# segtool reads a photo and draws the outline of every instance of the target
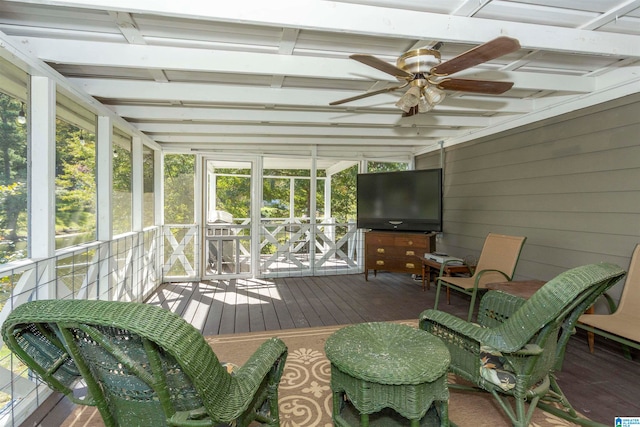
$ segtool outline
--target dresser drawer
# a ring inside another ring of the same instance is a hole
[[[404,258],[423,254],[424,252],[421,248],[417,247],[401,247],[387,246],[389,247],[381,246],[368,246],[367,249],[367,256],[387,257],[391,258],[396,257]]]
[[[403,271],[417,273],[421,273],[421,265],[418,259],[413,260],[411,259],[389,258],[372,258],[367,260],[367,268],[378,270],[399,271]]]
[[[412,248],[420,248],[422,249],[427,248],[428,244],[427,243],[427,239],[425,235],[417,235],[415,236],[399,236],[394,239],[395,246],[401,247]]]

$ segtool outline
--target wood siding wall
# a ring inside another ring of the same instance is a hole
[[[613,262],[627,269],[633,248],[640,240],[640,93],[626,97],[444,150],[444,231],[438,240],[438,250],[458,256],[478,256],[487,232],[527,236],[516,272],[516,279],[536,279],[547,280],[572,267],[603,261]],[[435,159],[440,160],[440,151],[416,158],[416,169],[434,167]],[[611,295],[618,299],[622,287],[619,283]]]

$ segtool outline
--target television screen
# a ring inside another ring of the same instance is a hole
[[[378,230],[418,231],[422,232],[435,231],[442,231],[442,169],[419,170],[358,174],[357,179],[357,227]]]

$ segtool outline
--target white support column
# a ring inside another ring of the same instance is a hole
[[[203,188],[205,183],[203,172],[203,159],[202,155],[195,155],[194,163],[195,167],[194,174],[194,221],[198,228],[199,233],[196,238],[199,243],[195,248],[196,253],[195,254],[194,259],[198,263],[194,267],[197,279],[200,280],[204,276],[206,263],[204,259],[206,251],[206,242],[205,238],[206,224],[204,220],[204,192]]]
[[[163,178],[164,174],[164,160],[163,153],[159,150],[153,150],[154,158],[154,215],[155,225],[164,225],[164,182]]]
[[[29,139],[30,176],[28,192],[29,196],[28,203],[29,225],[28,250],[30,258],[39,259],[51,257],[55,254],[55,167],[56,149],[55,128],[56,106],[56,86],[54,81],[46,77],[32,76],[31,81],[29,125],[30,132]]]
[[[311,274],[315,275],[316,268],[315,263],[316,243],[317,225],[318,227],[316,214],[317,206],[316,198],[317,188],[317,146],[313,146],[312,149],[311,168],[310,173],[311,177],[310,184],[310,230],[309,253],[309,259]]]
[[[104,242],[99,249],[99,258],[98,287],[97,296],[108,299],[112,296],[110,291],[112,279],[111,241],[113,233],[112,221],[113,217],[112,191],[113,185],[113,168],[112,121],[110,117],[98,116],[97,128],[96,151],[97,214],[97,240]]]
[[[112,225],[113,213],[112,193],[113,183],[113,148],[112,139],[113,131],[111,118],[106,116],[99,116],[97,126],[96,160],[97,196],[97,239],[101,241],[109,241],[112,239],[113,229]]]
[[[138,232],[143,230],[143,199],[144,195],[143,180],[143,145],[140,137],[133,136],[132,141],[132,230]]]
[[[263,157],[259,156],[252,162],[251,197],[251,212],[250,216],[251,220],[251,262],[252,276],[257,277],[260,272],[260,244],[261,236],[260,234],[262,229],[261,224],[261,207],[263,196],[262,190],[263,172]]]

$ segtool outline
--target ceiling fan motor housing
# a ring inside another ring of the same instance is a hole
[[[396,63],[398,68],[413,74],[424,73],[429,73],[433,67],[440,64],[441,55],[439,51],[425,48],[421,48],[419,49],[414,49],[406,52],[401,56],[398,59]]]

